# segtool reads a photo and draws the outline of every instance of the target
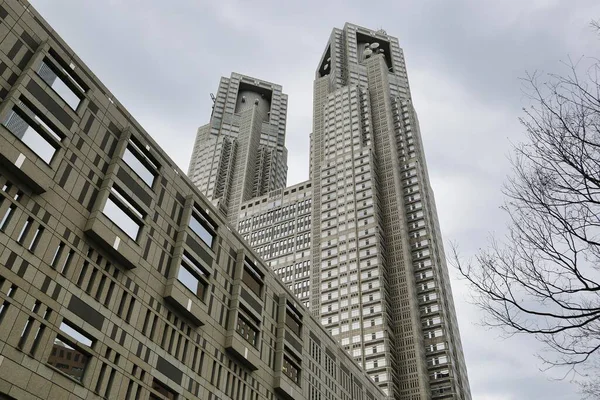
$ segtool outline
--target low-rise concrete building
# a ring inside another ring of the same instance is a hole
[[[269,399],[340,399],[373,400],[385,397],[381,391],[298,300],[205,197],[43,19],[25,0],[2,0],[0,8],[0,398],[17,399]]]

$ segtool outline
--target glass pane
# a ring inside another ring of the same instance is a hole
[[[195,294],[197,293],[199,284],[198,278],[191,273],[185,265],[186,264],[181,264],[179,269],[178,276],[178,280],[185,286]]]
[[[172,400],[176,399],[177,395],[177,393],[172,390],[162,383],[155,379],[154,379],[151,387],[163,396],[168,400]],[[151,394],[151,398],[156,398],[153,394]]]
[[[125,162],[147,185],[151,187],[153,183],[155,178],[155,174],[147,167],[140,160],[138,156],[130,151],[129,148],[126,148],[123,158]]]
[[[282,372],[290,378],[294,383],[299,384],[299,371],[297,367],[286,358],[288,357],[284,357],[283,363],[282,366]]]
[[[301,327],[300,325],[288,312],[286,316],[286,324],[288,328],[298,336],[300,337],[301,335]]]
[[[257,330],[244,319],[242,317],[238,316],[236,328],[236,332],[246,340],[247,342],[256,347],[257,343],[258,334]]]
[[[249,289],[258,296],[261,297],[262,282],[258,280],[259,279],[255,276],[253,274],[248,268],[244,268],[244,273],[242,277],[242,280]]]
[[[214,233],[213,233],[206,227],[204,221],[201,222],[197,216],[193,214],[190,220],[189,227],[210,247],[212,247],[214,237]]]
[[[64,322],[62,322],[59,328],[61,331],[67,334],[79,342],[89,347],[91,347],[93,342],[92,339],[82,334],[73,328],[68,324]]]
[[[129,210],[133,212],[141,219],[143,219],[143,215],[134,204],[133,204],[127,199],[113,186],[111,189],[111,195],[114,196],[119,203],[124,206]]]
[[[119,206],[115,202],[110,196],[106,202],[105,206],[103,210],[103,214],[105,215],[113,222],[124,232],[130,237],[135,240],[137,240],[137,236],[139,232],[140,228],[140,224],[131,217]]]
[[[6,120],[3,124],[19,139],[28,147],[33,151],[43,160],[48,164],[50,163],[57,149],[46,139],[42,136],[22,118],[19,114],[12,110],[11,112]]]
[[[83,378],[83,375],[89,359],[87,355],[67,344],[64,339],[59,336],[54,340],[52,352],[47,362],[67,375],[81,382]]]
[[[73,110],[76,110],[81,100],[81,98],[64,82],[62,77],[58,76],[46,62],[42,62],[37,74],[69,105]]]

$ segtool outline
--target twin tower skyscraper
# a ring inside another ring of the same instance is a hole
[[[374,31],[348,23],[342,28],[333,30],[317,68],[314,81],[313,124],[310,140],[310,173],[307,181],[286,188],[287,154],[285,139],[287,100],[281,86],[235,73],[221,80],[209,124],[199,127],[188,173],[192,180],[291,289],[391,399],[471,399],[470,391],[435,204],[429,180],[417,117],[413,108],[403,54],[397,40],[382,30]]]

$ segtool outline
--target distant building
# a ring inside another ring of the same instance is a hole
[[[13,0],[0,2],[0,45],[3,67],[0,82],[0,399],[201,399],[205,400],[346,399],[375,400],[385,398],[384,394],[234,230],[205,197],[43,19],[28,2]],[[23,136],[11,116],[19,115],[27,134]],[[55,72],[55,80],[47,80],[43,65]],[[284,157],[284,150],[272,147],[276,157]],[[251,120],[258,114],[241,112]]]
[[[188,173],[195,185],[212,200],[234,225],[237,221],[238,211],[242,202],[268,193],[272,190],[285,187],[287,172],[287,150],[284,145],[287,104],[287,95],[283,94],[281,86],[264,81],[233,73],[230,78],[222,78],[215,99],[210,123],[199,128]]]
[[[470,391],[435,204],[429,180],[417,116],[412,104],[403,54],[397,39],[380,30],[376,31],[347,23],[343,29],[333,29],[315,72],[309,180],[287,188],[282,187],[278,178],[275,190],[261,192],[237,175],[224,174],[220,171],[245,171],[246,177],[253,176],[257,163],[248,163],[249,150],[240,150],[235,146],[243,141],[245,149],[249,140],[240,136],[228,145],[205,146],[207,136],[217,143],[233,129],[251,133],[249,114],[236,108],[245,92],[223,78],[210,122],[199,130],[189,171],[194,183],[213,201],[222,202],[221,187],[236,195],[221,210],[270,266],[356,361],[362,365],[384,392],[396,399],[471,399]],[[253,113],[278,112],[278,132],[285,131],[280,107],[262,102],[255,106]],[[264,124],[255,126],[255,131],[266,128]],[[212,162],[212,170],[201,166]],[[225,121],[242,121],[239,126]],[[254,80],[234,74],[237,79]],[[212,160],[219,160],[217,168]]]

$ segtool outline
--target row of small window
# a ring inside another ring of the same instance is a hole
[[[384,331],[379,331],[366,334],[364,336],[358,335],[351,337],[353,338],[347,337],[341,339],[341,345],[349,345],[352,338],[352,343],[354,343],[354,346],[360,345],[361,347],[364,343],[362,341],[363,339],[366,343],[368,341],[379,340],[384,338]]]

